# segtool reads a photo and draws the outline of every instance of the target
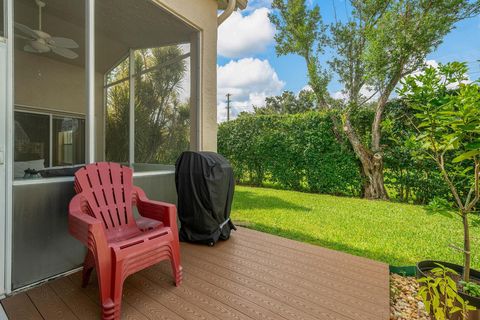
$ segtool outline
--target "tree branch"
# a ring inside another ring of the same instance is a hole
[[[458,207],[460,210],[464,211],[465,208],[462,202],[457,190],[455,186],[451,180],[445,168],[443,155],[439,155],[437,159],[437,163],[444,179],[453,194]]]

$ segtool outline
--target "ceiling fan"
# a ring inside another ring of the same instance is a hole
[[[34,53],[43,53],[52,52],[63,57],[70,59],[74,59],[78,57],[78,54],[70,49],[74,49],[79,47],[77,43],[72,39],[60,37],[53,37],[42,30],[42,10],[46,5],[46,3],[40,0],[35,0],[36,5],[38,6],[39,14],[39,23],[38,30],[32,29],[25,25],[15,22],[15,28],[24,35],[16,34],[16,37],[29,41],[24,47],[24,51]]]

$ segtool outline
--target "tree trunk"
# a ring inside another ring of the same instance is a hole
[[[462,212],[462,219],[464,230],[464,265],[463,280],[467,282],[469,282],[470,277],[471,255],[470,248],[471,250],[470,241],[469,230],[468,213],[466,212]]]
[[[384,185],[383,164],[383,158],[381,154],[377,153],[372,155],[365,155],[367,156],[366,160],[361,157],[360,156],[360,160],[364,169],[365,176],[364,185],[365,194],[365,198],[370,199],[377,199],[386,200],[388,199],[388,195]]]
[[[387,200],[389,197],[384,185],[383,164],[383,156],[381,152],[374,153],[363,146],[358,137],[351,123],[348,115],[347,114],[344,125],[344,130],[353,148],[361,163],[364,176],[363,186],[364,192],[364,197],[368,199],[378,199]]]

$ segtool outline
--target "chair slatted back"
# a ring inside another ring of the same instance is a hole
[[[132,209],[132,170],[129,168],[116,163],[106,162],[102,162],[88,165],[76,172],[74,186],[76,193],[82,193],[88,202],[90,215],[102,221],[107,233],[113,233],[128,227],[136,226]]]

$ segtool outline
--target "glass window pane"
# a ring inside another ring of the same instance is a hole
[[[38,170],[49,166],[50,161],[49,157],[50,139],[49,126],[50,120],[48,115],[22,112],[14,112],[14,127],[15,143],[14,147],[15,173],[15,178],[21,178],[23,175],[23,171],[28,168]]]
[[[109,84],[117,82],[121,80],[128,80],[129,72],[129,59],[127,58],[122,61],[115,67],[109,72],[107,74],[106,79],[106,83]]]
[[[143,50],[137,50],[135,54],[135,63],[137,70],[142,70],[143,74],[135,76],[135,164],[162,164],[173,165],[181,152],[189,149],[190,143],[190,62],[188,45],[179,45]]]
[[[0,0],[0,37],[6,37],[5,34],[5,26],[6,16],[5,18],[6,13],[5,6],[5,2],[4,0]]]
[[[107,88],[106,91],[107,96],[106,101],[106,119],[105,123],[106,129],[106,136],[105,141],[107,141],[105,148],[105,156],[107,161],[126,163],[129,161],[129,89],[129,82],[127,81]]]
[[[53,146],[52,147],[53,166],[64,166],[75,165],[85,163],[85,120],[82,119],[53,117],[52,142]]]

